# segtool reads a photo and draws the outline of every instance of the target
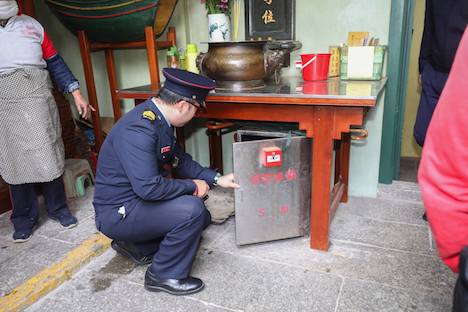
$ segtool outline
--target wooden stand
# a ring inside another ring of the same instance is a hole
[[[145,28],[145,41],[138,41],[118,43],[111,43],[93,42],[89,41],[84,31],[79,31],[78,34],[79,43],[88,93],[88,98],[89,102],[96,110],[92,115],[94,129],[96,142],[96,151],[98,151],[103,142],[103,132],[107,133],[115,122],[121,117],[120,100],[125,99],[132,98],[132,96],[124,91],[119,89],[116,73],[115,61],[113,51],[125,49],[146,49],[147,53],[150,78],[150,87],[152,91],[157,91],[160,87],[158,60],[157,49],[166,49],[176,44],[176,37],[175,28],[169,27],[166,39],[165,41],[156,41],[153,27],[149,26]],[[91,56],[91,52],[104,51],[105,55],[107,71],[111,95],[114,118],[100,116],[95,84]],[[183,139],[183,135],[182,131],[178,131],[178,138]]]
[[[349,169],[351,137],[365,137],[366,133],[363,129],[354,129],[362,126],[368,109],[376,106],[385,88],[386,80],[367,82],[373,90],[371,94],[360,94],[346,95],[346,87],[349,82],[340,80],[336,78],[329,79],[329,83],[337,83],[338,94],[334,92],[327,94],[320,93],[316,94],[297,92],[295,87],[303,83],[302,79],[290,77],[283,77],[281,86],[272,87],[272,92],[259,94],[246,92],[234,94],[224,94],[220,92],[209,94],[205,100],[206,106],[206,112],[198,112],[197,117],[213,120],[223,120],[291,122],[298,123],[300,129],[306,131],[307,137],[312,138],[311,155],[310,161],[312,166],[311,187],[310,230],[310,248],[328,251],[330,223],[340,203],[348,200]],[[143,99],[155,94],[147,87],[138,87],[126,90],[135,99]],[[335,165],[335,185],[331,188],[330,181],[333,165]],[[336,158],[333,164],[333,145],[336,141]],[[220,136],[216,135],[214,139],[218,138],[220,144]],[[215,126],[211,132],[218,131]],[[214,150],[210,155],[216,155]]]

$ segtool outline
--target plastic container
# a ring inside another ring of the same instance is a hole
[[[173,46],[169,48],[167,52],[167,67],[174,68],[179,68],[179,59],[177,47]]]
[[[330,54],[331,54],[330,61],[329,74],[328,72],[329,77],[338,77],[340,74],[340,53],[339,46],[330,46],[329,49]]]
[[[331,53],[323,53],[321,54],[301,54],[302,71],[303,79],[307,81],[327,80],[328,76],[329,66]]]
[[[197,45],[195,44],[189,43],[191,44],[187,44],[186,53],[186,57],[185,62],[186,66],[186,70],[194,73],[199,74],[199,71],[196,65],[196,61],[198,53]]]
[[[348,55],[349,47],[340,47],[340,57],[341,61],[340,70],[340,79],[345,80],[381,80],[382,76],[383,65],[387,46],[384,45],[374,46],[374,52],[373,59],[369,61],[373,62],[372,67],[372,74],[366,77],[353,77],[348,74],[348,65],[349,60]],[[350,48],[355,48],[354,46]]]
[[[183,49],[180,49],[179,52],[179,63],[180,69],[186,70],[186,57],[185,53]]]
[[[325,95],[329,94],[328,93],[328,82],[326,81],[305,81],[303,85],[302,93],[306,94]]]

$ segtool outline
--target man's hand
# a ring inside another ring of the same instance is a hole
[[[234,177],[233,173],[228,174],[220,177],[219,178],[216,184],[224,188],[241,188],[239,187],[241,186],[234,182]]]
[[[209,185],[204,180],[194,179],[193,181],[196,185],[196,189],[193,195],[198,197],[200,198],[204,198],[207,194],[209,190]]]
[[[78,89],[72,92],[72,93],[75,103],[77,109],[82,118],[88,119],[91,115],[91,111],[95,111],[95,108],[94,108],[90,105],[88,103],[84,98],[81,93],[82,92]]]

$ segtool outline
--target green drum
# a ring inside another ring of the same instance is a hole
[[[119,42],[140,41],[145,39],[144,27],[149,26],[153,26],[157,38],[164,32],[176,6],[178,0],[46,0],[46,2],[54,13],[67,28],[74,33],[81,30],[86,32],[89,39],[95,42],[110,42],[115,43]]]

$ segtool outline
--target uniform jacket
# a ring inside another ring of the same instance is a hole
[[[449,72],[459,43],[468,22],[468,1],[464,0],[426,0],[424,29],[420,52],[419,65],[419,72],[422,73],[424,66],[428,63],[436,70],[443,73]]]
[[[467,125],[468,119],[468,80],[466,76],[468,72],[468,31],[465,31],[456,55],[452,69],[435,111],[429,127],[424,146],[419,171],[419,183],[421,187],[423,199],[431,229],[434,235],[441,258],[453,271],[458,271],[459,256],[463,246],[468,246],[468,129]]]
[[[191,156],[183,151],[176,143],[172,128],[150,98],[126,114],[111,130],[100,150],[97,169],[94,201],[95,207],[119,207],[135,200],[160,201],[172,199],[182,195],[190,195],[194,193],[196,187],[192,179],[202,179],[212,186],[216,171],[203,167],[193,160]],[[171,165],[178,179],[167,178],[168,172],[163,166]]]

